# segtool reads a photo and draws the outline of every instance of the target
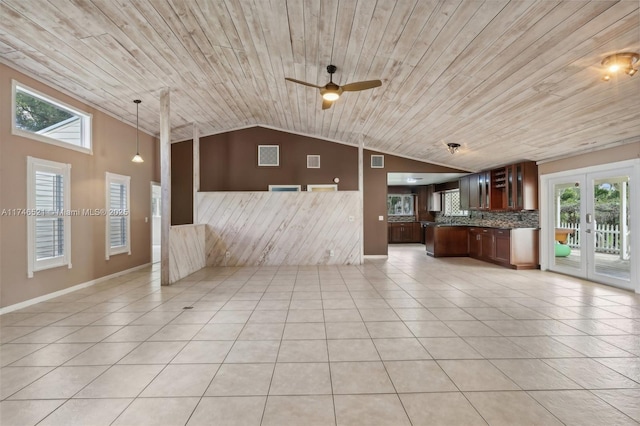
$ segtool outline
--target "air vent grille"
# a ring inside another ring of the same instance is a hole
[[[371,155],[371,168],[384,168],[384,155]]]
[[[279,145],[258,145],[258,166],[279,166]]]
[[[307,168],[320,168],[320,155],[307,155]]]

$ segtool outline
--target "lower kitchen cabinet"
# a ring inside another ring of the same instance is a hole
[[[538,257],[538,230],[530,228],[498,229],[485,228],[469,228],[469,256],[471,257],[516,269],[534,269],[539,266]]]
[[[428,255],[435,257],[467,256],[469,252],[468,241],[468,228],[465,226],[443,226],[427,225],[425,232],[425,241],[426,251]]]
[[[394,223],[388,223],[388,241],[390,244],[399,243],[421,243],[421,232],[422,230],[420,222],[396,222]]]

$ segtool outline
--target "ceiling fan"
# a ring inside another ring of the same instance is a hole
[[[335,65],[327,65],[327,71],[330,76],[330,82],[323,86],[320,86],[302,81],[291,78],[285,77],[286,80],[296,83],[320,89],[320,93],[323,99],[322,108],[324,110],[330,108],[343,92],[352,91],[361,91],[381,86],[382,82],[379,80],[369,80],[346,84],[342,86],[335,84],[332,80],[332,75],[336,72],[337,68]]]

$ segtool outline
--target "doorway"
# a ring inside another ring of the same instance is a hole
[[[151,263],[159,263],[161,259],[160,251],[161,237],[161,187],[159,183],[153,182],[151,184],[151,220],[151,250],[152,256]]]
[[[546,177],[546,217],[547,226],[543,226],[545,239],[542,246],[546,248],[546,267],[551,270],[626,289],[640,291],[638,272],[638,250],[632,251],[632,243],[639,240],[638,231],[640,212],[638,175],[638,165],[630,161],[613,165],[596,167],[572,173]]]

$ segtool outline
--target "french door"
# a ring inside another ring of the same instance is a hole
[[[595,168],[589,171],[549,178],[547,182],[547,227],[545,234],[547,269],[588,279],[594,281],[640,292],[638,273],[638,222],[637,218],[640,214],[637,173],[638,166],[628,165],[623,167]]]

